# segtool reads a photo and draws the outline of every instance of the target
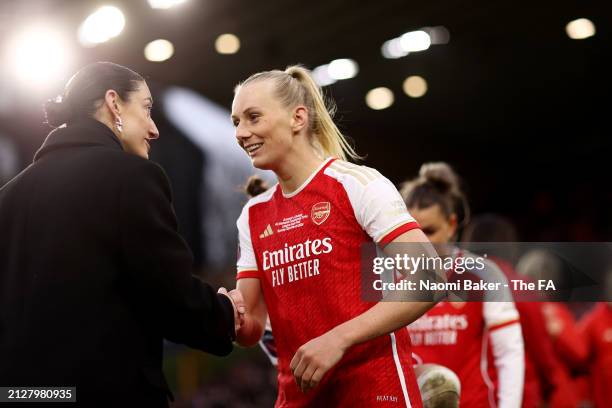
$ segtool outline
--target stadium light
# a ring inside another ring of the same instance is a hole
[[[422,97],[427,91],[428,88],[425,79],[419,76],[410,76],[406,78],[403,84],[403,90],[409,97],[416,98]]]
[[[399,42],[402,50],[406,52],[415,52],[427,50],[431,44],[431,39],[428,33],[421,30],[406,33],[399,37]]]
[[[122,31],[125,25],[125,17],[121,10],[113,6],[104,6],[99,9],[87,17],[81,25],[79,29],[78,35],[80,43],[88,48],[105,42],[119,35]]]
[[[393,93],[389,88],[383,87],[379,87],[371,90],[367,93],[365,98],[367,106],[374,110],[382,110],[387,108],[391,106],[394,102],[394,97]]]
[[[400,43],[400,38],[394,38],[383,43],[381,50],[383,56],[388,59],[395,59],[403,57],[409,54],[409,52],[405,51],[402,47]]]
[[[313,78],[317,84],[321,87],[327,86],[332,84],[337,81],[329,75],[329,64],[325,64],[317,67],[312,71]]]
[[[185,2],[187,0],[148,0],[148,2],[151,8],[156,9],[168,9],[177,5]]]
[[[174,52],[174,45],[170,41],[163,39],[157,39],[147,44],[144,49],[144,54],[146,59],[153,62],[161,62],[165,61],[169,59],[173,56]]]
[[[584,18],[580,18],[569,22],[566,26],[566,32],[569,37],[576,40],[585,39],[595,35],[595,25],[588,19]]]
[[[434,27],[425,27],[419,30],[409,32],[405,33],[399,37],[388,40],[383,43],[381,47],[381,53],[385,59],[397,59],[406,56],[412,52],[415,52],[427,50],[431,45],[438,44],[447,44],[450,40],[450,32],[443,26],[436,26]]]
[[[221,54],[233,54],[237,53],[240,48],[240,42],[239,38],[235,35],[230,33],[226,33],[221,35],[216,39],[215,44],[216,51]]]
[[[63,78],[67,74],[66,70],[70,64],[71,54],[64,37],[56,30],[50,27],[33,25],[16,34],[8,43],[6,61],[10,64],[15,77],[20,81],[31,87],[40,87],[46,84],[51,84]]]
[[[450,39],[450,32],[446,27],[442,26],[436,26],[432,27],[423,28],[423,31],[425,31],[429,34],[432,45],[441,45],[449,43]]]
[[[315,81],[321,87],[330,85],[340,80],[350,79],[356,76],[359,70],[357,62],[351,59],[337,59],[332,61],[328,64],[324,64],[317,67],[311,72]]]
[[[328,73],[331,78],[335,80],[341,80],[348,79],[352,78],[356,76],[358,72],[358,67],[357,63],[353,60],[349,59],[337,59],[330,62],[328,66]]]

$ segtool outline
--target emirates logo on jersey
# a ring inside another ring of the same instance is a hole
[[[311,212],[311,219],[316,225],[320,225],[326,221],[330,214],[331,206],[330,202],[320,202],[313,205]]]
[[[451,330],[466,330],[469,326],[468,318],[466,314],[457,315],[447,314],[430,316],[426,314],[408,326],[410,331],[428,331]]]

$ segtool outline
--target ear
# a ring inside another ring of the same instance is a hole
[[[458,222],[457,215],[455,214],[451,214],[448,219],[449,228],[448,229],[449,236],[448,237],[450,240],[456,234]]]
[[[111,113],[114,118],[120,116],[121,110],[121,98],[115,90],[110,89],[106,91],[104,99],[104,103],[107,107]]]
[[[293,132],[297,133],[308,126],[309,116],[309,112],[305,106],[300,105],[294,108],[291,121],[291,125]]]

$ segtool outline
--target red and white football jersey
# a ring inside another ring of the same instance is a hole
[[[612,303],[598,303],[594,309],[587,314],[581,322],[581,333],[587,345],[589,351],[587,361],[588,361],[591,390],[594,402],[596,407],[602,407],[609,406],[609,390],[612,383]]]
[[[300,391],[288,365],[298,348],[310,340],[363,313],[376,303],[361,300],[360,251],[362,243],[374,241],[385,244],[407,231],[418,227],[393,184],[374,169],[330,158],[294,192],[285,195],[278,184],[248,202],[238,220],[239,240],[238,278],[260,278],[278,355],[278,389],[277,407],[330,406],[384,406],[421,407],[421,401],[411,365],[408,333],[403,329],[350,348],[343,358],[324,378],[319,386],[306,394]]]
[[[443,365],[456,373],[461,383],[460,407],[497,407],[496,384],[496,374],[490,344],[489,334],[494,331],[515,324],[519,324],[519,315],[513,302],[459,302],[441,301],[420,318],[408,326],[412,345],[414,362],[418,364],[431,363]],[[489,282],[496,280],[500,282],[507,282],[500,270],[489,261],[485,261],[486,272],[481,272],[484,278]],[[507,298],[512,298],[508,292]]]

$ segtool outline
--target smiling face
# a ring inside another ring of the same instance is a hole
[[[118,135],[121,143],[125,151],[147,159],[149,159],[150,141],[159,138],[159,132],[151,116],[151,109],[153,103],[151,93],[146,83],[142,82],[136,90],[129,93],[128,100],[120,102],[120,115],[122,123],[122,130]]]
[[[293,147],[293,129],[292,112],[283,106],[275,95],[273,81],[262,80],[247,84],[238,88],[233,101],[231,118],[236,130],[236,137],[239,144],[248,154],[255,168],[270,170],[275,170],[281,161],[288,156]]]

